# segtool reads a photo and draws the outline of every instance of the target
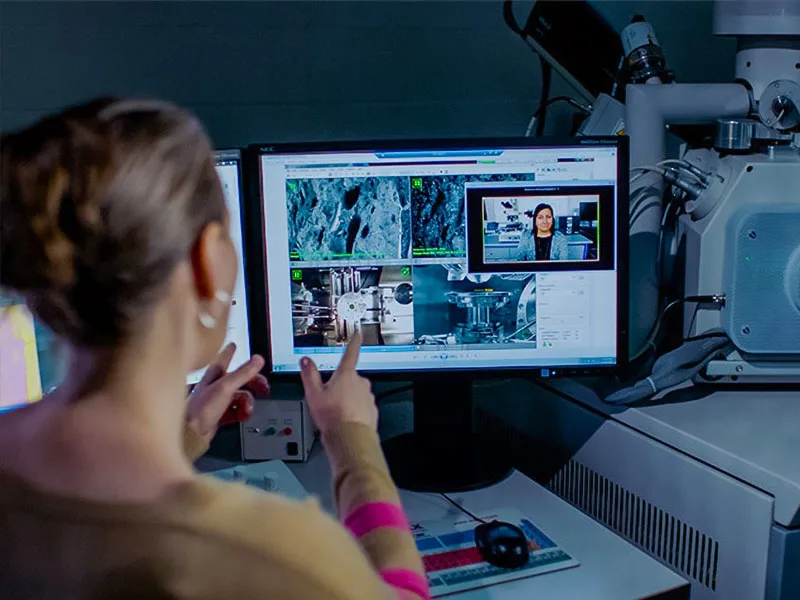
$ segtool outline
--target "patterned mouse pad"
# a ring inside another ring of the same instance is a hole
[[[525,534],[529,541],[530,557],[527,565],[514,569],[503,569],[489,564],[482,559],[475,545],[474,530],[479,523],[461,513],[451,514],[440,520],[411,523],[418,549],[422,554],[432,596],[438,597],[465,590],[488,586],[577,566],[580,564],[562,549],[548,536],[517,509],[502,509],[478,516],[486,521],[499,520],[517,525]]]

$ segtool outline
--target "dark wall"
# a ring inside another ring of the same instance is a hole
[[[163,96],[193,109],[204,121],[218,147],[237,146],[256,141],[503,135],[521,135],[538,101],[539,61],[504,25],[500,1],[295,1],[287,2],[4,2],[0,24],[0,125],[4,130],[21,126],[46,113],[103,93]],[[711,2],[603,2],[594,2],[616,27],[622,27],[638,9],[654,22],[673,66],[684,81],[719,80],[732,74],[732,46],[711,37]],[[549,130],[569,128],[570,108],[555,108]],[[517,17],[524,21],[532,2],[517,1]],[[556,81],[554,93],[568,92],[563,82]]]

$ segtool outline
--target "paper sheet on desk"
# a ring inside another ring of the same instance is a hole
[[[237,482],[278,494],[295,500],[302,501],[308,497],[308,493],[294,474],[282,460],[273,460],[247,464],[211,472],[208,474],[225,481]]]
[[[520,527],[530,542],[530,559],[527,565],[517,569],[503,569],[490,565],[482,560],[475,545],[474,532],[477,522],[459,513],[437,520],[412,523],[418,549],[422,555],[432,596],[438,597],[462,591],[534,576],[580,565],[577,561],[563,550],[517,509],[503,509],[479,516],[486,521],[496,520],[508,522]]]

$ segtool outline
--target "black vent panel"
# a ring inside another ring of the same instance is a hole
[[[716,591],[719,545],[717,541],[646,500],[574,460],[570,460],[555,476],[547,487],[552,491],[578,508],[604,524],[618,534],[707,589]]]

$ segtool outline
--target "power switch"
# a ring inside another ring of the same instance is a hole
[[[290,456],[297,456],[299,453],[298,443],[296,442],[288,442],[286,447],[287,455]]]

